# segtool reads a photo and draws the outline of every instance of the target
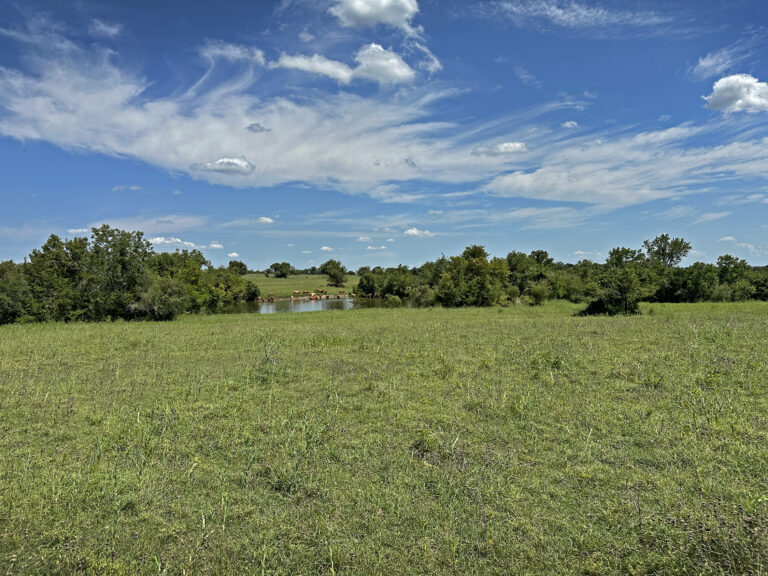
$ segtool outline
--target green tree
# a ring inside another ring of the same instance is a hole
[[[228,264],[228,269],[233,272],[240,275],[244,275],[248,273],[248,267],[244,262],[236,260],[230,260]]]
[[[321,265],[319,269],[319,273],[327,275],[329,284],[333,286],[340,287],[344,285],[345,276],[347,271],[343,265],[338,260],[330,259]]]
[[[652,241],[647,240],[643,242],[643,247],[646,251],[648,258],[666,268],[675,266],[687,256],[691,249],[690,243],[681,238],[670,238],[668,234],[663,234],[658,236]]]

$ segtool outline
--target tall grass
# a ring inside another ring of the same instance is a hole
[[[0,569],[11,574],[93,573],[156,574],[252,573],[263,574],[762,574],[768,561],[768,308],[763,304],[654,305],[639,317],[579,318],[570,304],[548,303],[542,307],[495,309],[384,309],[280,315],[186,317],[171,323],[54,324],[1,327],[0,337]]]

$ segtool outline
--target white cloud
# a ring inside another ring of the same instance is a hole
[[[667,220],[680,219],[689,217],[693,215],[695,211],[693,207],[689,206],[681,205],[676,205],[656,215],[658,217]]]
[[[709,212],[701,214],[694,222],[694,224],[704,223],[713,221],[721,219],[728,216],[733,213],[729,211],[724,211],[722,212]]]
[[[387,243],[391,243],[395,242],[395,239],[394,238],[388,238],[385,240]]]
[[[110,24],[97,19],[92,19],[88,28],[89,34],[95,37],[109,38],[113,38],[121,34],[122,30],[122,26],[119,24]]]
[[[591,5],[581,4],[573,0],[510,0],[490,2],[480,10],[484,15],[505,17],[518,26],[522,26],[544,22],[559,27],[576,30],[625,27],[650,29],[672,21],[671,17],[659,15],[653,12],[637,12],[614,10],[595,4]]]
[[[354,77],[366,78],[382,84],[394,84],[412,81],[416,74],[397,53],[387,50],[374,42],[361,48],[355,56],[355,61],[359,64],[354,71]]]
[[[751,56],[752,40],[746,41],[739,41],[716,51],[711,52],[700,58],[695,66],[690,69],[691,74],[700,79],[705,79],[721,75]]]
[[[240,257],[238,253],[236,252],[232,252],[227,254],[228,258],[238,258]]]
[[[327,252],[332,252],[335,250],[331,247],[327,246],[323,246],[319,249],[322,251]]]
[[[205,45],[199,49],[199,54],[204,58],[212,62],[220,59],[232,62],[245,61],[264,66],[266,62],[263,50],[252,47],[242,45],[238,45],[216,40],[208,40]]]
[[[561,127],[567,129],[574,129],[578,127],[578,122],[571,120],[561,123]]]
[[[209,250],[210,249],[223,249],[224,247],[221,243],[217,242],[213,242],[208,245]]]
[[[768,250],[757,246],[751,243],[741,241],[737,241],[735,237],[731,236],[728,236],[718,239],[718,242],[722,242],[732,244],[734,247],[739,248],[746,250],[753,255],[763,255],[768,254]]]
[[[388,247],[384,245],[378,246],[372,246],[370,245],[366,247],[366,250],[373,251],[377,251],[386,250],[387,248]]]
[[[180,190],[176,189],[175,188],[172,192],[173,195],[182,195],[182,192]]]
[[[67,233],[70,234],[74,235],[87,234],[91,231],[87,228],[73,228],[71,229],[67,229]]]
[[[117,185],[112,188],[112,191],[122,191],[126,190],[135,191],[141,191],[142,187],[141,186],[133,185]]]
[[[305,28],[300,32],[298,36],[301,41],[305,43],[311,42],[316,37],[312,34]]]
[[[480,156],[499,156],[521,152],[528,150],[526,144],[522,142],[505,142],[494,145],[487,145],[476,147],[472,152],[473,155]]]
[[[148,241],[155,246],[161,246],[194,249],[199,247],[192,242],[184,241],[177,237],[171,237],[159,236],[148,239]]]
[[[411,227],[404,231],[404,235],[409,237],[424,238],[434,237],[434,233],[427,230],[421,230],[415,227]]]
[[[707,107],[713,110],[721,110],[725,115],[737,112],[757,113],[768,111],[768,83],[759,81],[756,77],[746,74],[736,74],[722,78],[715,82],[711,95],[702,97],[707,103]]]
[[[270,68],[281,68],[299,70],[305,72],[327,76],[342,84],[347,84],[353,79],[353,70],[344,63],[332,60],[318,54],[310,56],[281,54],[277,61],[269,64]]]
[[[258,218],[257,222],[261,224],[270,224],[274,223],[274,219],[267,217],[262,216]]]
[[[362,47],[355,55],[357,65],[354,69],[342,62],[331,60],[317,53],[311,56],[281,54],[277,61],[269,64],[270,68],[279,68],[294,69],[326,76],[342,84],[348,84],[355,78],[371,80],[384,85],[408,82],[414,79],[415,73],[399,55],[373,42]]]
[[[383,24],[402,29],[409,34],[414,33],[410,22],[419,10],[417,0],[337,0],[328,11],[338,18],[343,27],[372,27],[379,24]]]
[[[302,249],[301,254],[310,254],[313,252],[310,250],[303,250]]]
[[[359,236],[356,240],[356,241],[361,242],[369,242],[371,241],[371,237],[369,236]]]
[[[523,84],[533,86],[540,88],[541,86],[540,81],[523,66],[519,65],[514,68],[515,73],[518,78]]]
[[[255,166],[246,159],[244,155],[238,158],[230,157],[222,157],[216,160],[196,163],[190,165],[190,169],[197,171],[216,172],[231,174],[247,175],[251,173],[255,170]]]

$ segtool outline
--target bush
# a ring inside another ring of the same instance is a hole
[[[434,305],[436,301],[436,294],[434,290],[427,286],[418,286],[412,290],[411,297],[418,307],[429,307]]]
[[[186,302],[183,288],[171,278],[154,277],[151,281],[149,287],[140,296],[139,301],[130,305],[130,312],[137,317],[152,320],[172,320],[186,309]]]
[[[746,280],[742,279],[737,281],[733,284],[731,297],[732,301],[744,301],[752,298],[755,293],[755,287]]]
[[[402,302],[401,298],[395,295],[389,295],[384,298],[383,306],[386,308],[397,308],[402,307]]]
[[[730,287],[727,283],[723,283],[714,288],[710,296],[710,300],[716,302],[726,302],[731,300],[732,291]]]
[[[542,305],[549,295],[549,288],[545,283],[541,282],[539,283],[533,284],[528,287],[527,293],[530,299],[530,303],[535,306]]]
[[[518,286],[514,285],[510,285],[507,289],[507,295],[508,299],[514,302],[515,301],[520,297],[520,290]]]

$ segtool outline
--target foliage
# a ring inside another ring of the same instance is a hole
[[[228,264],[228,268],[230,271],[240,275],[248,274],[249,271],[247,266],[244,262],[236,260],[230,260]]]
[[[319,268],[319,272],[326,275],[328,277],[328,281],[330,285],[337,287],[343,286],[347,271],[343,265],[338,260],[330,259],[322,264]]]
[[[294,271],[292,266],[287,262],[274,262],[270,267],[267,272],[268,276],[270,271],[271,271],[275,278],[286,278]]]

